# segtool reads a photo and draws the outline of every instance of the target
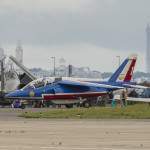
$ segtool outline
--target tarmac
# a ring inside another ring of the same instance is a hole
[[[87,120],[89,119],[84,120],[52,119],[26,119],[18,117],[21,112],[27,110],[19,110],[0,108],[0,150],[150,150],[150,120],[112,120],[106,119],[108,120]],[[35,109],[32,111],[39,111],[39,109]]]

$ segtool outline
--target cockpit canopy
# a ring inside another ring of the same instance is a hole
[[[56,78],[52,77],[49,77],[45,78],[41,78],[33,81],[26,85],[23,89],[24,90],[28,89],[32,89],[39,88],[45,86],[49,84],[51,84],[55,82],[56,82]]]

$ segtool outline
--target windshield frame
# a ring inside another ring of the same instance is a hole
[[[30,89],[31,86],[32,88],[31,89],[39,88],[42,87],[46,87],[44,86],[49,85],[55,82],[55,78],[51,77],[47,77],[45,78],[41,78],[33,81],[28,84],[24,87],[21,89],[24,90]]]

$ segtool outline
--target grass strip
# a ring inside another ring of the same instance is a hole
[[[36,112],[28,111],[21,114],[20,117],[29,118],[46,118],[65,119],[150,119],[150,106],[147,104],[135,104],[137,105],[128,106],[124,108],[116,108],[100,107],[82,108],[63,109],[50,109],[46,111]]]

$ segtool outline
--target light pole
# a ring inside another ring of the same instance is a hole
[[[121,57],[120,56],[116,56],[118,59],[118,64],[120,67],[121,61]]]
[[[53,75],[55,78],[56,73],[56,69],[54,68],[56,68],[55,63],[56,65],[56,59],[54,56],[50,58],[53,60],[53,64],[54,70]]]
[[[5,85],[4,72],[4,63],[5,57],[0,60],[1,72],[1,97],[3,101],[4,99],[4,95]]]

